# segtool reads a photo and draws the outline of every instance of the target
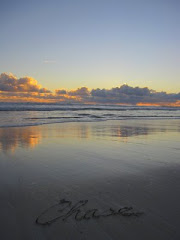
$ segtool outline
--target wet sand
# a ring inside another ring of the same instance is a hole
[[[69,240],[90,239],[118,239],[145,239],[180,240],[179,222],[180,216],[180,132],[180,120],[130,120],[87,123],[68,123],[16,128],[0,128],[0,210],[1,214],[0,227],[0,239],[34,239],[65,239]]]

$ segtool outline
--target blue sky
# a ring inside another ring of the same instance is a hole
[[[0,27],[1,31],[0,44],[1,48],[0,61],[0,72],[14,73],[17,77],[30,76],[38,80],[39,83],[50,90],[62,88],[71,89],[84,86],[90,88],[112,88],[126,83],[131,86],[148,87],[159,91],[176,92],[180,92],[180,50],[179,46],[180,38],[180,33],[179,29],[180,23],[180,1],[174,0],[128,0],[122,1],[108,0],[77,0],[25,1],[8,0],[1,1],[0,16]]]

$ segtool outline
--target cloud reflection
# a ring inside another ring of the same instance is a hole
[[[141,136],[147,136],[151,134],[161,133],[166,132],[180,132],[180,128],[176,127],[179,125],[174,124],[174,126],[161,123],[161,122],[154,124],[148,121],[141,122],[125,121],[120,122],[115,121],[113,122],[86,123],[71,123],[55,124],[43,126],[24,127],[4,128],[0,128],[0,149],[6,152],[14,152],[18,148],[35,148],[38,144],[42,143],[43,139],[47,139],[47,138],[51,141],[53,138],[53,142],[57,142],[63,139],[63,142],[66,138],[69,142],[73,142],[76,140],[93,140],[97,139],[101,140],[105,140],[109,139],[117,141],[121,141],[126,142],[128,138],[132,137]]]
[[[37,126],[36,128],[30,127],[24,127],[18,128],[14,127],[16,128],[0,128],[0,149],[1,149],[5,152],[14,152],[18,147],[27,148],[34,148],[36,145],[40,143],[41,137],[41,132],[38,128]]]

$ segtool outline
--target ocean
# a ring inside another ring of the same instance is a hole
[[[173,107],[151,106],[129,106],[107,105],[98,105],[76,104],[45,103],[7,103],[0,102],[0,127],[32,126],[37,125],[48,124],[52,123],[73,122],[91,122],[98,121],[136,119],[180,119],[180,107]]]

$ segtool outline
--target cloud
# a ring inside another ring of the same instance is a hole
[[[56,89],[55,92],[57,95],[63,95],[67,94],[67,91],[63,89]]]
[[[2,73],[0,76],[0,91],[13,92],[35,92],[44,93],[48,93],[52,92],[45,88],[41,88],[40,84],[39,86],[36,80],[30,77],[23,77],[18,79],[17,77],[12,74]]]
[[[91,92],[92,100],[96,102],[105,103],[119,103],[125,104],[125,103],[129,104],[146,103],[166,103],[175,102],[180,99],[180,93],[176,94],[168,94],[165,92],[157,92],[146,87],[145,88],[135,87],[131,87],[125,84],[120,87],[113,88],[109,90],[105,89],[93,89]]]
[[[73,96],[78,96],[83,97],[91,95],[90,94],[90,93],[87,87],[82,87],[80,88],[79,88],[75,90],[70,91],[69,90],[68,95]]]
[[[26,77],[18,78],[11,74],[2,73],[0,76],[0,101],[36,101],[53,102],[90,103],[121,104],[144,105],[152,104],[157,105],[173,105],[180,106],[180,93],[175,94],[175,93],[158,92],[147,87],[142,88],[138,87],[133,87],[123,84],[122,86],[110,89],[100,88],[90,90],[86,87],[81,87],[74,90],[57,89],[53,92],[45,88],[43,88],[38,84],[36,80],[30,77]]]
[[[57,99],[61,96],[62,98],[62,96],[67,99],[66,100],[70,101],[79,102],[87,102],[87,100],[90,96],[90,92],[88,88],[86,87],[82,87],[75,90],[72,90],[68,91],[64,89],[57,89],[55,90],[56,98]]]
[[[79,88],[75,90],[68,91],[64,89],[56,89],[55,92],[57,95],[62,95],[77,96],[82,96],[80,97],[89,96],[90,94],[90,93],[87,87],[83,87]]]

